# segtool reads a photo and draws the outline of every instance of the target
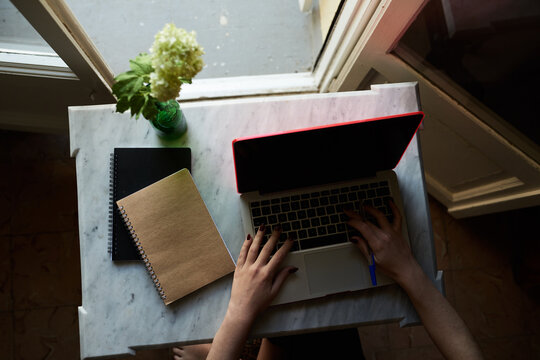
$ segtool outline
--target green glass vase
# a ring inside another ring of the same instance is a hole
[[[184,115],[177,101],[173,99],[166,102],[157,102],[156,105],[158,109],[158,112],[155,118],[150,121],[156,132],[159,136],[165,139],[175,139],[181,137],[187,130],[187,123]]]

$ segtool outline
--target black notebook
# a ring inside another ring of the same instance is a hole
[[[109,252],[113,260],[140,260],[139,254],[118,212],[114,211],[116,201],[121,199],[174,173],[186,167],[191,172],[191,148],[115,148],[111,158],[111,164],[110,223],[111,227],[109,245]]]

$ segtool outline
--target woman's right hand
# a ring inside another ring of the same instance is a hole
[[[404,280],[411,271],[418,264],[413,256],[408,243],[403,237],[401,233],[402,217],[396,205],[390,200],[389,205],[393,213],[394,219],[391,224],[379,210],[369,206],[364,206],[364,209],[376,219],[379,225],[378,226],[367,220],[364,220],[360,214],[350,210],[345,210],[346,215],[349,216],[348,225],[358,230],[362,236],[353,236],[352,240],[369,261],[371,248],[378,268],[399,283]]]

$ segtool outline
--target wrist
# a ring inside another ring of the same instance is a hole
[[[408,265],[405,267],[395,279],[400,286],[406,290],[413,286],[422,280],[425,275],[422,269],[419,264],[415,261],[410,261]]]
[[[225,316],[224,323],[225,321],[236,324],[240,326],[245,326],[250,327],[256,318],[256,314],[251,313],[242,308],[234,307],[230,303]]]

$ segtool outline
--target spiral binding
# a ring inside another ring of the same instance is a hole
[[[129,219],[123,206],[119,206],[119,212],[121,217],[122,217],[126,227],[129,232],[142,259],[147,269],[151,276],[151,278],[154,283],[154,285],[159,293],[160,297],[164,300],[166,299],[166,295],[148,258],[132,225]]]
[[[114,213],[114,207],[115,209],[114,199],[116,191],[114,181],[114,177],[115,179],[117,170],[116,162],[116,158],[112,152],[110,155],[110,162],[109,185],[110,190],[109,193],[109,218],[108,222],[109,226],[108,237],[108,252],[110,256],[112,253],[117,251],[115,242],[113,241],[114,231],[114,219],[113,221]],[[115,247],[113,250],[113,246]]]

